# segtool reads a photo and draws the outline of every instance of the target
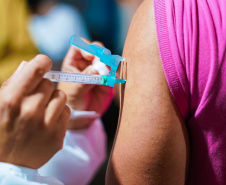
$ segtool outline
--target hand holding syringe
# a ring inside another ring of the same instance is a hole
[[[71,39],[70,44],[75,46],[91,54],[100,58],[100,61],[111,67],[111,72],[110,70],[109,75],[102,75],[104,76],[98,75],[91,75],[76,73],[67,73],[56,71],[51,71],[46,74],[45,77],[55,82],[63,82],[78,83],[91,84],[100,85],[104,85],[114,87],[115,82],[116,83],[123,83],[127,82],[123,79],[118,79],[115,77],[116,73],[116,71],[121,61],[124,61],[124,58],[121,57],[116,55],[111,55],[111,54],[110,50],[95,44],[89,44],[87,43],[77,36],[73,36]]]

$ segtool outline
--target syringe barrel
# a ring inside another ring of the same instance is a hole
[[[76,73],[67,73],[56,71],[49,71],[51,72],[46,73],[44,77],[54,82],[64,82],[75,83],[92,84],[97,85],[101,85],[105,84],[105,81],[106,79],[99,75],[92,75]]]

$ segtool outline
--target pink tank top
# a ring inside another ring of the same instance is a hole
[[[166,78],[171,92],[184,120],[189,133],[190,145],[190,157],[187,181],[187,185],[209,185],[226,184],[226,0],[155,0],[154,4],[155,10],[155,16],[158,39],[160,54]]]

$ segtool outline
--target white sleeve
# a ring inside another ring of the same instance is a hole
[[[80,131],[67,131],[64,143],[63,149],[56,154],[49,162],[39,169],[39,173],[44,176],[54,176],[65,184],[70,185],[84,185],[88,184],[94,175],[98,168],[106,158],[106,137],[102,123],[100,119],[96,119],[88,129]]]
[[[56,179],[51,177],[44,177],[40,176],[37,170],[32,169],[14,165],[12,164],[0,162],[0,184],[3,185],[63,185],[63,183],[62,183]]]

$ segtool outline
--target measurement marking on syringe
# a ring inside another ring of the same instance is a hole
[[[101,76],[97,75],[81,74],[72,74],[60,72],[56,73],[57,72],[50,72],[46,75],[50,74],[48,78],[55,82],[64,82],[79,83],[94,84],[99,85],[103,85],[101,84],[105,83],[105,79]]]

